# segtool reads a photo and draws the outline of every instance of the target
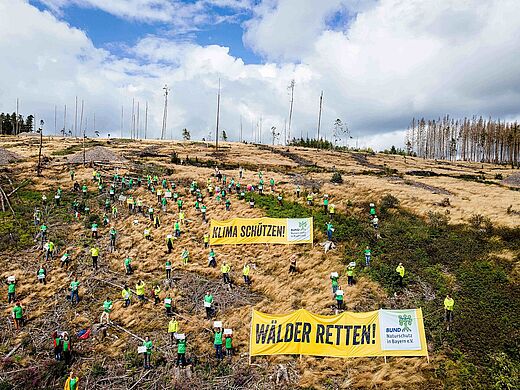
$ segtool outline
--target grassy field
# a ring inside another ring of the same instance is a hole
[[[141,381],[143,388],[276,388],[273,378],[282,363],[289,371],[289,388],[510,389],[519,388],[520,355],[519,220],[520,202],[519,192],[500,183],[498,173],[504,178],[515,172],[505,167],[460,162],[448,163],[384,155],[360,156],[349,153],[278,147],[277,151],[253,145],[226,143],[219,153],[204,143],[175,143],[151,141],[97,140],[88,144],[106,146],[129,160],[130,164],[103,165],[103,173],[166,175],[180,185],[196,179],[203,188],[217,160],[228,177],[238,178],[238,166],[245,167],[245,184],[258,182],[258,170],[276,180],[276,192],[255,196],[256,207],[252,209],[233,194],[231,212],[213,199],[208,202],[208,217],[221,220],[233,217],[314,217],[315,246],[292,246],[261,245],[216,247],[218,264],[224,260],[230,263],[237,288],[230,292],[221,285],[219,269],[207,268],[207,252],[200,243],[207,228],[189,200],[186,213],[187,223],[170,256],[165,252],[164,237],[170,233],[178,214],[171,203],[167,213],[161,213],[161,228],[152,228],[153,241],[143,240],[142,231],[150,223],[143,217],[129,217],[123,204],[115,224],[120,236],[117,252],[108,252],[107,228],[100,228],[100,271],[92,272],[88,250],[93,243],[84,219],[75,220],[70,204],[77,196],[72,193],[66,156],[82,149],[79,141],[68,139],[44,139],[44,177],[34,176],[38,150],[34,143],[10,137],[0,139],[0,143],[24,157],[22,162],[1,167],[0,184],[7,193],[19,186],[23,186],[9,197],[15,213],[0,210],[0,278],[15,274],[20,283],[17,291],[28,311],[28,325],[18,334],[7,321],[1,323],[0,353],[5,355],[18,344],[23,345],[0,366],[0,389],[15,385],[62,388],[65,367],[52,361],[50,330],[68,330],[71,335],[97,322],[105,297],[120,298],[120,285],[127,283],[132,289],[139,278],[149,286],[161,284],[163,298],[169,293],[175,301],[182,331],[188,334],[188,354],[197,362],[190,377],[171,366],[176,350],[170,346],[166,329],[168,320],[161,305],[135,304],[125,309],[117,299],[112,317],[115,323],[142,338],[149,334],[159,348],[152,359],[156,368]],[[248,332],[251,308],[279,314],[302,307],[319,314],[333,314],[328,275],[335,270],[346,280],[346,264],[354,260],[361,264],[366,244],[372,248],[373,260],[369,270],[357,269],[355,286],[348,288],[347,309],[357,311],[393,308],[423,307],[431,364],[420,358],[390,358],[387,363],[375,358],[347,359],[285,356],[255,358],[251,367],[247,366]],[[135,351],[140,342],[128,333],[111,327],[106,336],[75,342],[77,358],[73,366],[89,389],[128,388],[142,377],[141,363]],[[61,252],[68,248],[74,260],[68,271],[61,268],[56,259],[47,263],[48,285],[35,284],[35,275],[43,254],[35,247],[32,214],[44,192],[51,201],[59,185],[64,191],[60,208],[50,204],[43,209],[51,237]],[[218,317],[235,330],[236,357],[221,364],[214,363],[210,322],[205,319],[200,302],[207,289],[213,291],[219,306]],[[325,255],[319,243],[326,239],[325,224],[328,218],[319,206],[309,207],[293,193],[298,183],[304,193],[311,190],[330,196],[338,211],[334,221],[336,249]],[[104,199],[91,180],[92,168],[76,166],[77,181],[89,184],[89,203],[93,215],[102,216]],[[72,270],[80,277],[82,302],[74,308],[64,299]],[[443,322],[442,302],[447,292],[453,294],[457,307],[452,331],[446,332]],[[380,239],[376,237],[367,217],[369,202],[375,202],[380,213]],[[250,290],[241,282],[241,268],[245,259],[254,263]],[[163,266],[167,257],[174,263],[174,284],[164,283]],[[156,204],[156,198],[142,187],[129,192],[144,199],[145,204]],[[394,268],[401,261],[407,269],[404,287],[399,287]],[[134,259],[135,274],[125,277],[122,262],[127,255]],[[299,274],[289,277],[287,273],[290,256],[297,254]],[[185,247],[191,252],[189,266],[181,266],[180,254]],[[330,182],[334,171],[341,172],[343,184]],[[432,171],[436,175],[418,176],[411,171]],[[11,309],[4,300],[0,305],[6,317]],[[275,196],[282,192],[284,200],[280,207]],[[485,179],[467,180],[475,175]]]

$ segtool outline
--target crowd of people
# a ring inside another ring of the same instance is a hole
[[[251,208],[255,207],[255,194],[263,194],[265,182],[263,172],[258,172],[258,181],[253,184],[244,184],[244,170],[240,168],[238,178],[229,177],[215,167],[215,172],[206,180],[204,189],[195,179],[184,187],[173,180],[150,175],[145,177],[115,174],[107,175],[96,170],[92,171],[92,181],[96,189],[93,193],[87,182],[80,185],[75,176],[75,172],[71,170],[70,177],[73,182],[71,212],[76,221],[90,221],[90,244],[89,251],[92,269],[97,272],[100,268],[100,256],[105,256],[101,239],[106,238],[108,243],[106,253],[118,252],[118,240],[122,233],[116,230],[116,222],[125,216],[133,219],[139,217],[149,221],[143,231],[144,240],[156,240],[155,234],[162,225],[161,216],[175,216],[172,233],[165,236],[165,251],[170,255],[176,246],[176,241],[188,231],[187,212],[194,219],[203,224],[207,223],[208,208],[221,204],[227,212],[231,211],[233,195],[240,200],[247,202]],[[36,239],[45,260],[36,271],[37,282],[46,285],[49,277],[46,265],[60,254],[60,265],[66,270],[72,262],[71,248],[60,251],[51,239],[53,233],[47,225],[44,211],[48,202],[45,193],[42,197],[42,207],[34,211],[34,223],[38,232]],[[175,300],[170,291],[165,291],[161,300],[161,286],[153,283],[150,290],[150,299],[156,307],[163,300],[164,311],[169,321],[166,328],[171,342],[177,349],[176,364],[181,367],[186,366],[187,336],[181,332],[176,314]],[[233,332],[218,326],[213,329],[215,354],[217,361],[225,356],[233,356]],[[52,337],[55,359],[72,364],[72,344],[67,332],[53,332]],[[13,304],[12,315],[16,329],[24,326],[24,309],[16,296],[16,280],[8,279],[8,304]],[[333,242],[336,207],[326,193],[322,198],[323,212],[329,217],[323,229],[328,240]],[[344,310],[345,291],[340,284],[340,273],[332,272],[330,278],[337,311]],[[77,275],[71,272],[68,299],[73,306],[80,303],[80,282]],[[114,298],[109,294],[102,304],[99,324],[112,324],[111,314],[114,307]],[[215,250],[210,244],[210,236],[205,232],[200,243],[208,253],[208,267],[216,268],[219,264]],[[154,347],[152,340],[147,335],[142,345],[143,365],[146,369],[152,368],[151,359]],[[209,290],[200,302],[208,320],[215,316],[215,299]],[[223,260],[219,265],[223,284],[231,286],[239,281],[232,279],[232,265]],[[244,285],[248,287],[252,284],[251,272],[255,267],[253,263],[243,262],[241,271]],[[135,293],[138,302],[145,303],[147,282],[139,279],[135,285]],[[133,293],[126,282],[121,291],[123,307],[128,309],[133,303]],[[370,223],[379,239],[379,222],[375,205],[371,203],[369,209]],[[444,302],[448,330],[453,317],[454,300],[448,295]],[[127,254],[122,261],[124,273],[128,280],[134,273],[133,258]],[[278,190],[274,178],[268,180],[269,189],[279,203],[283,204],[284,194]],[[171,257],[167,257],[163,267],[165,280],[172,280],[173,263]],[[355,261],[346,266],[347,286],[354,286]],[[371,248],[367,246],[359,256],[364,259],[364,267],[371,267],[373,261]],[[395,267],[399,286],[403,287],[405,279],[405,267],[400,263]],[[187,266],[191,260],[188,247],[182,247],[180,258],[182,266]],[[62,200],[63,192],[60,185],[55,192],[54,201],[56,207],[64,207]],[[91,206],[98,210],[94,196],[103,198],[100,209],[103,214],[101,218],[94,218],[98,215],[91,212]],[[317,195],[310,191],[303,196],[308,206],[315,206]],[[290,258],[289,273],[298,273],[296,254]],[[78,378],[72,374],[67,381],[71,389],[77,386]],[[294,191],[297,198],[303,195],[299,184]],[[126,209],[124,213],[119,210]]]

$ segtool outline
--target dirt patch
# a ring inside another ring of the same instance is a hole
[[[115,153],[109,149],[99,146],[97,146],[91,149],[90,149],[85,152],[85,160],[87,163],[94,162],[123,162],[127,160]],[[79,152],[68,158],[68,162],[75,164],[79,164],[84,162],[83,152]]]
[[[289,151],[290,150],[283,150],[272,147],[271,147],[264,145],[256,145],[259,149],[272,151],[270,152],[277,154],[278,154],[284,157],[288,158],[296,163],[301,166],[307,167],[316,166],[317,164],[307,159]]]
[[[512,174],[505,179],[501,181],[501,185],[502,184],[509,186],[520,187],[520,173],[515,173],[513,174]]]
[[[13,152],[7,150],[3,148],[0,148],[0,165],[3,165],[20,160],[23,158],[19,155]]]

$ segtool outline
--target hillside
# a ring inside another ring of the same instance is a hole
[[[380,154],[372,155],[230,143],[224,143],[218,152],[206,143],[121,140],[91,140],[86,148],[106,147],[117,160],[84,167],[72,156],[83,151],[78,140],[46,137],[43,146],[43,175],[37,178],[38,139],[2,137],[0,146],[22,159],[0,167],[0,185],[7,198],[0,209],[0,278],[16,275],[17,292],[29,319],[22,331],[16,331],[8,318],[13,306],[6,303],[7,287],[2,284],[0,356],[4,357],[17,347],[0,365],[0,388],[62,388],[67,374],[65,364],[53,361],[51,331],[69,331],[75,350],[73,369],[79,375],[82,389],[199,388],[267,389],[280,387],[329,389],[368,388],[408,389],[475,388],[514,388],[519,384],[520,354],[520,262],[520,191],[505,179],[518,172],[502,166],[461,162],[452,163]],[[248,342],[252,308],[268,313],[284,313],[301,307],[318,314],[334,314],[329,275],[336,270],[346,285],[346,265],[351,261],[362,262],[365,245],[372,247],[373,261],[371,269],[356,269],[354,286],[346,288],[348,311],[367,311],[382,308],[423,307],[431,363],[422,358],[375,358],[257,357],[248,365]],[[203,223],[188,189],[194,179],[204,192],[216,164],[227,177],[238,179],[240,165],[244,170],[243,184],[257,184],[259,171],[276,182],[275,191],[255,196],[255,209],[232,193],[230,211],[213,197],[206,201],[209,219],[223,220],[233,217],[314,217],[314,245],[252,245],[216,247],[218,268],[207,267],[208,251],[202,244],[209,225]],[[124,191],[158,210],[157,197],[146,188],[146,175],[156,175],[174,182],[185,203],[186,224],[170,255],[164,242],[178,217],[177,207],[170,201],[166,213],[160,212],[161,226],[156,229],[145,216],[129,215],[126,204],[118,205],[119,216],[110,222],[118,231],[117,251],[109,253],[109,226],[100,226],[98,240],[91,238],[90,222],[103,217],[107,188],[100,194],[91,174],[98,170],[107,186],[114,175],[144,178],[142,186]],[[213,293],[218,310],[216,317],[234,330],[235,356],[218,364],[214,356],[210,319],[206,320],[202,300],[207,290]],[[187,336],[187,356],[193,360],[192,370],[178,370],[174,365],[177,349],[170,344],[162,298],[172,296],[181,329]],[[134,290],[138,279],[147,282],[147,298],[152,285],[161,285],[161,304],[134,302],[129,308],[123,307],[120,286],[126,283]],[[35,208],[40,208],[59,257],[46,262],[37,243],[33,215]],[[334,240],[338,247],[325,254],[320,243],[326,240],[325,223],[328,219],[320,206],[323,194],[328,194],[336,207]],[[111,317],[115,325],[84,341],[74,335],[98,322],[106,296],[115,301]],[[76,218],[70,204],[83,196],[74,192],[69,170],[74,169],[79,185],[87,184],[90,216]],[[144,371],[136,348],[147,335],[156,347],[152,360],[153,370]],[[457,304],[453,329],[447,333],[441,316],[445,294],[452,293]],[[81,302],[75,307],[65,299],[73,272],[79,278]],[[371,201],[380,209],[381,239],[376,237],[367,217]],[[223,260],[231,264],[234,289],[224,287],[219,270]],[[304,193],[316,191],[316,206],[310,207],[294,193],[298,184]],[[404,288],[397,286],[394,268],[401,261],[407,269]],[[99,271],[92,270],[89,248],[95,243],[100,247]],[[242,281],[242,267],[245,261],[253,263],[251,288]],[[43,262],[47,270],[47,285],[36,283],[36,273]],[[281,364],[288,371],[289,383],[275,385]],[[67,270],[60,266],[59,256],[68,250],[73,261]],[[172,283],[164,279],[165,259],[173,261]],[[125,257],[133,258],[134,273],[126,277],[123,264]],[[296,254],[299,273],[288,275],[289,259]],[[59,186],[63,191],[60,207],[52,201]],[[191,261],[183,266],[180,253],[188,248]],[[334,172],[341,172],[343,183],[335,184],[330,181]],[[151,228],[152,241],[143,239],[143,229]],[[275,199],[279,192],[284,196],[281,207]],[[47,206],[41,204],[42,193],[48,197]]]

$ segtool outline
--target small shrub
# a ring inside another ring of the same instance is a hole
[[[343,181],[342,176],[340,172],[335,172],[332,174],[331,181],[332,183],[336,183],[339,184],[343,183]]]
[[[493,227],[492,223],[489,217],[484,216],[480,214],[475,214],[470,217],[468,221],[473,228],[478,230],[482,230],[486,232],[491,232]]]
[[[494,180],[503,180],[503,175],[500,173],[496,174],[495,174],[494,178],[496,179]]]
[[[388,209],[395,208],[400,204],[399,199],[389,193],[382,198],[380,203],[380,207],[382,211]]]
[[[428,217],[428,221],[430,226],[436,229],[442,228],[447,226],[449,222],[450,218],[447,214],[439,212],[432,211],[430,210],[427,215]]]

